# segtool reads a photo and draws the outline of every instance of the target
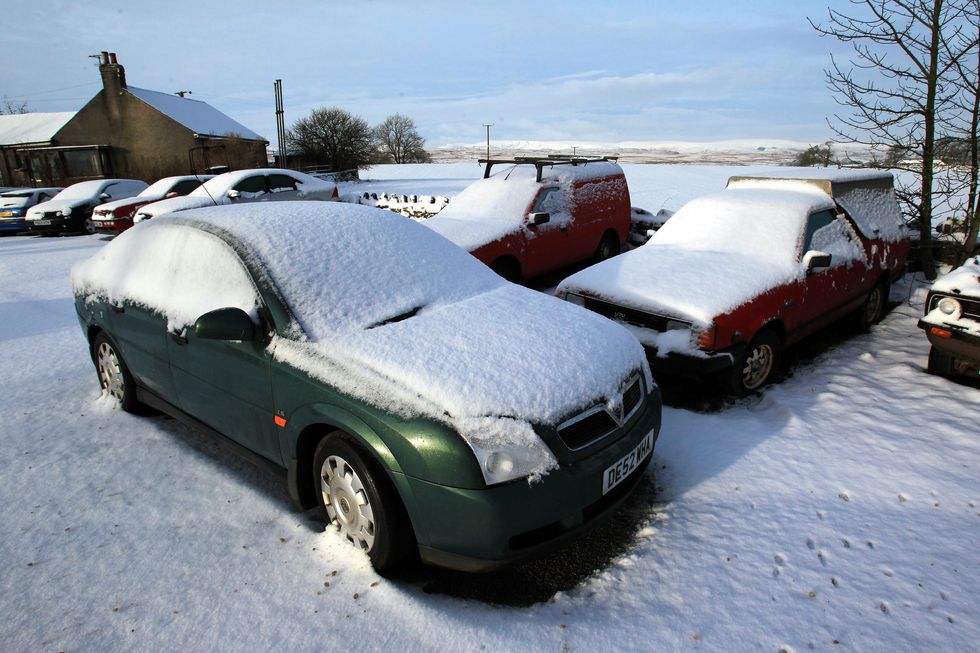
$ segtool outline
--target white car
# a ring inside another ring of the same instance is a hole
[[[64,189],[50,200],[36,205],[29,210],[27,216],[27,225],[31,233],[49,234],[53,233],[82,232],[95,233],[91,218],[94,207],[111,200],[133,197],[147,188],[146,182],[133,179],[102,179],[76,183]]]
[[[92,219],[95,230],[100,233],[117,234],[132,226],[134,216],[137,210],[150,203],[173,197],[186,196],[205,182],[212,179],[215,175],[186,175],[168,177],[158,180],[134,197],[115,200],[98,206],[94,209]]]
[[[336,201],[340,199],[337,186],[334,182],[322,180],[307,174],[285,169],[272,168],[235,171],[222,174],[203,184],[186,196],[167,199],[145,206],[136,212],[134,223],[168,213],[216,205],[261,201],[306,200]]]

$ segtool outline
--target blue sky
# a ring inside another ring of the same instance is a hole
[[[825,120],[838,109],[822,77],[831,52],[846,55],[847,47],[816,35],[805,19],[826,17],[827,6],[848,7],[846,1],[732,0],[617,2],[467,2],[362,0],[358,2],[143,2],[37,2],[5,13],[5,64],[0,72],[0,93],[37,111],[77,110],[102,85],[92,55],[102,50],[117,51],[131,85],[166,92],[188,90],[269,139],[275,139],[273,81],[283,79],[287,125],[319,106],[340,106],[375,124],[396,111],[414,118],[429,146],[483,141],[485,122],[495,123],[490,136],[496,140],[656,141],[673,140],[699,141],[764,138],[820,142],[832,136]]]

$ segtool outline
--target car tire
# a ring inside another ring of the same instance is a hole
[[[949,376],[953,374],[953,358],[948,354],[932,346],[929,353],[927,371],[932,374],[940,376]]]
[[[340,434],[332,434],[323,438],[318,445],[314,457],[314,473],[318,500],[324,521],[335,526],[342,536],[368,555],[373,567],[379,574],[388,575],[403,567],[417,551],[410,522],[394,489],[381,468]]]
[[[494,272],[509,282],[516,283],[520,280],[521,276],[520,265],[515,259],[507,257],[502,257],[493,262],[490,267]]]
[[[597,247],[595,252],[594,259],[598,262],[611,258],[619,254],[621,250],[620,242],[615,233],[610,231],[604,234]]]
[[[758,390],[772,381],[779,369],[781,358],[781,340],[776,332],[771,329],[764,329],[757,334],[736,359],[732,368],[728,374],[727,383],[729,393],[737,397],[742,397]]]
[[[115,344],[104,332],[100,332],[93,341],[91,352],[102,390],[119,401],[124,411],[131,412],[137,412],[140,405],[136,395],[136,386],[132,376],[122,358],[118,348]]]
[[[886,302],[888,297],[887,284],[883,282],[879,282],[875,287],[870,290],[861,307],[855,315],[855,323],[858,330],[862,332],[869,330],[871,326],[880,321],[883,315]]]
[[[83,230],[84,234],[88,235],[92,235],[96,233],[96,229],[95,228],[94,223],[91,218],[86,218],[83,224]]]

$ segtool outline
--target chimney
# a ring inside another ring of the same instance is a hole
[[[116,53],[112,52],[102,51],[99,56],[99,69],[102,77],[107,107],[111,121],[118,121],[121,116],[121,97],[123,90],[127,88],[124,67],[117,62]]]

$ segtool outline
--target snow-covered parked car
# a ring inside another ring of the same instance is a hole
[[[11,188],[0,192],[0,232],[11,233],[22,232],[27,230],[26,214],[29,209],[39,203],[48,201],[61,191],[61,188]]]
[[[297,202],[214,207],[157,218],[123,233],[72,271],[76,308],[102,387],[128,410],[144,403],[221,433],[287,473],[290,494],[303,509],[316,507],[383,572],[416,553],[429,563],[467,570],[485,570],[545,551],[589,529],[624,500],[641,476],[652,452],[660,424],[660,399],[641,346],[626,330],[593,313],[505,281],[463,251],[425,227],[382,210],[348,204]]]
[[[147,188],[146,182],[132,179],[103,179],[76,183],[64,189],[48,201],[39,203],[28,210],[27,223],[30,232],[44,234],[82,232],[94,233],[94,228],[91,218],[95,206],[113,200],[133,197]]]
[[[641,247],[572,275],[558,286],[559,296],[627,325],[648,349],[655,370],[693,376],[720,375],[728,391],[738,396],[757,389],[771,380],[778,368],[782,349],[835,320],[854,313],[859,326],[867,328],[881,317],[891,283],[903,273],[910,244],[888,173],[833,171],[824,179],[731,177],[726,191],[690,201]]]
[[[224,173],[206,182],[185,196],[166,199],[145,206],[137,211],[133,221],[137,222],[168,213],[209,206],[254,202],[300,200],[340,201],[339,191],[336,182],[323,180],[308,174],[286,169],[271,168],[243,170]]]
[[[97,206],[93,211],[92,222],[97,233],[117,234],[132,226],[136,211],[150,203],[173,197],[185,196],[215,176],[213,175],[168,176],[155,182],[134,197],[117,200]]]
[[[926,301],[925,314],[919,321],[918,326],[924,330],[931,345],[928,361],[928,369],[931,373],[947,376],[956,374],[970,376],[976,379],[980,373],[980,257],[974,257],[959,267],[938,279],[931,288]]]
[[[662,208],[658,210],[655,214],[645,209],[634,206],[631,210],[631,226],[629,238],[630,245],[638,246],[646,243],[652,235],[664,225],[674,212],[670,210]]]
[[[622,170],[613,159],[570,159],[543,157],[479,161],[486,165],[484,178],[473,183],[424,224],[471,253],[505,278],[514,279],[539,275],[594,257],[601,260],[618,254],[625,243],[630,230],[630,203],[628,187]],[[507,166],[491,175],[493,165]]]

